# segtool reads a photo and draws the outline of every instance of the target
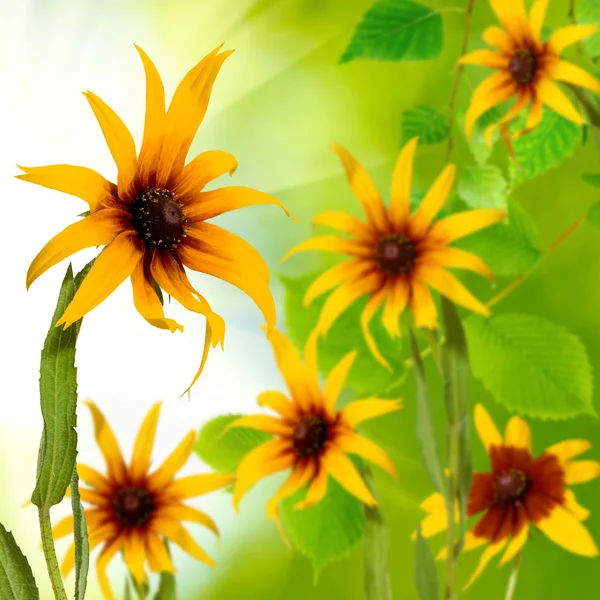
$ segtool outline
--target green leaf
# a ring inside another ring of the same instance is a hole
[[[513,141],[513,146],[516,158],[520,166],[516,165],[512,161],[509,168],[512,188],[515,187],[524,181],[535,177],[561,164],[567,157],[572,156],[582,137],[581,127],[545,107],[543,118],[539,126],[531,133]],[[524,125],[524,116],[516,121],[514,129],[522,129]]]
[[[39,594],[32,571],[26,558],[21,551],[12,534],[5,529],[0,523],[0,598],[3,600],[39,600]]]
[[[407,0],[378,0],[366,13],[363,20],[357,27],[353,37],[339,62],[344,63],[359,58],[396,61],[403,60],[418,60],[433,59],[440,55],[443,47],[443,27],[441,15],[426,6]]]
[[[437,569],[434,558],[428,543],[423,537],[421,533],[420,525],[418,526],[415,544],[416,565],[415,568],[415,582],[420,600],[438,600],[439,596],[439,586]]]
[[[471,138],[467,140],[470,150],[479,166],[486,164],[490,157],[493,150],[493,146],[499,136],[497,129],[493,134],[492,139],[492,143],[489,147],[485,142],[484,135],[486,130],[491,124],[499,122],[503,115],[503,110],[496,106],[486,112],[478,119],[473,128]],[[464,117],[465,113],[462,113],[460,120],[461,128],[464,134]]]
[[[213,418],[202,427],[195,445],[195,451],[205,463],[217,471],[227,473],[235,472],[242,458],[251,450],[269,440],[272,436],[263,432],[248,428],[233,428],[223,434],[224,429],[232,422],[245,415],[237,414],[230,414]]]
[[[471,208],[506,208],[507,204],[507,184],[501,170],[497,167],[490,165],[478,166],[468,167],[458,184],[458,192],[460,196],[467,204]]]
[[[593,406],[593,381],[592,370],[587,352],[580,340],[563,327],[536,316],[512,314],[487,319],[474,314],[464,322],[473,374],[480,379],[495,399],[509,409],[523,415],[545,419],[564,419],[584,414],[596,415]]]
[[[410,336],[411,347],[414,362],[417,387],[417,437],[422,458],[425,467],[434,486],[442,495],[446,495],[445,477],[439,451],[432,406],[430,394],[419,349],[414,335],[411,329]]]
[[[124,596],[124,600],[133,600],[132,595],[130,583],[128,579],[126,579],[125,582]]]
[[[57,305],[41,355],[40,374],[40,392],[41,408],[44,424],[38,460],[37,482],[31,500],[39,508],[47,510],[62,500],[70,483],[75,465],[77,441],[76,422],[77,385],[75,361],[76,342],[81,324],[81,319],[67,329],[54,326],[64,312],[94,261],[92,260],[74,279],[71,264],[68,269],[61,288]]]
[[[589,222],[597,228],[600,229],[600,202],[591,207],[588,213],[588,218]]]
[[[401,354],[400,339],[391,340],[378,318],[374,318],[370,326],[372,334],[381,352],[392,368],[392,374],[375,360],[364,339],[360,324],[360,316],[368,298],[364,298],[355,303],[342,314],[319,345],[319,366],[322,374],[327,375],[343,356],[352,351],[358,351],[358,355],[349,374],[345,385],[358,395],[363,397],[379,394],[385,389],[389,395],[395,387],[400,387],[405,370]],[[326,294],[312,302],[308,308],[304,307],[303,300],[306,290],[319,274],[313,274],[296,278],[279,277],[285,288],[284,306],[285,322],[287,333],[297,348],[304,348],[309,335],[317,323],[319,315],[327,296]]]
[[[407,110],[403,112],[402,126],[404,143],[414,137],[419,137],[419,143],[428,144],[436,144],[448,138],[449,132],[449,128],[447,118],[431,107],[422,105]]]
[[[365,525],[362,505],[360,501],[340,486],[331,476],[328,481],[328,490],[323,500],[314,506],[303,510],[294,510],[294,505],[305,498],[306,490],[301,490],[292,497],[281,502],[281,514],[285,530],[294,546],[311,560],[314,570],[315,583],[323,568],[329,563],[344,556],[363,538]]]
[[[584,174],[582,177],[587,183],[595,187],[600,187],[600,174]]]
[[[85,596],[89,566],[89,545],[86,521],[84,511],[80,501],[79,484],[79,480],[76,467],[73,470],[71,482],[71,497],[72,509],[74,520],[75,565],[76,578],[75,581],[75,600],[83,600]]]
[[[90,216],[91,212],[88,210],[76,216],[81,217],[85,217]]]
[[[537,228],[534,222],[525,210],[517,203],[513,201],[508,201],[508,219],[483,230],[459,241],[456,245],[481,257],[490,268],[496,277],[509,277],[519,275],[532,268],[540,258],[542,253],[540,248]]]
[[[164,305],[164,299],[163,295],[162,290],[158,284],[153,279],[153,285],[156,293],[160,301],[161,305],[165,306]]]
[[[600,0],[581,0],[577,3],[576,14],[576,21],[580,24],[592,24],[597,25],[600,21]],[[583,41],[584,46],[593,58],[600,57],[600,34],[596,33]]]

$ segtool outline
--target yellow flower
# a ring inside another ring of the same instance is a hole
[[[275,328],[270,338],[276,361],[289,390],[289,398],[279,391],[268,391],[260,394],[257,403],[274,411],[278,416],[258,415],[243,417],[231,423],[228,427],[248,427],[272,434],[276,437],[246,454],[239,466],[233,499],[237,510],[243,496],[258,480],[277,472],[292,468],[290,476],[267,505],[267,514],[279,524],[278,511],[279,502],[295,493],[307,483],[309,488],[305,499],[296,508],[307,508],[320,502],[326,494],[329,474],[350,493],[367,505],[375,505],[376,501],[347,454],[354,454],[369,460],[395,476],[394,464],[381,448],[354,430],[363,421],[400,409],[400,401],[371,398],[352,402],[340,411],[336,409],[336,403],[357,353],[353,352],[346,356],[333,368],[321,391],[317,366],[317,334],[313,331],[306,345],[303,363],[291,341]]]
[[[517,415],[509,421],[503,438],[483,405],[477,405],[474,412],[475,424],[480,440],[488,452],[491,465],[491,471],[474,473],[467,505],[467,517],[484,513],[480,520],[466,535],[464,550],[470,550],[487,545],[476,570],[466,587],[470,586],[493,557],[505,550],[500,565],[506,564],[520,552],[529,537],[531,527],[537,528],[556,544],[573,553],[589,557],[598,555],[597,546],[582,522],[590,515],[589,511],[578,504],[575,495],[568,485],[587,482],[600,476],[600,463],[592,460],[573,461],[592,446],[588,441],[576,439],[560,442],[548,448],[536,458],[533,457],[529,425]],[[447,513],[442,495],[435,493],[419,506],[429,514],[421,524],[423,537],[430,537],[447,529]],[[437,558],[446,558],[445,549]]]
[[[499,125],[506,125],[531,104],[525,127],[519,134],[523,135],[538,126],[542,118],[544,104],[576,124],[583,124],[584,120],[568,98],[553,81],[561,81],[577,85],[600,93],[600,82],[592,75],[575,65],[561,59],[561,52],[567,47],[599,31],[595,25],[572,25],[553,32],[546,43],[542,41],[542,28],[549,0],[535,0],[527,16],[523,0],[490,0],[491,6],[505,30],[493,25],[483,32],[483,39],[496,50],[478,50],[463,57],[459,63],[490,67],[497,70],[495,74],[483,81],[474,92],[465,120],[466,135],[470,137],[475,123],[487,110],[511,98],[516,97],[515,104],[500,122],[489,127],[486,132],[486,139],[490,144],[492,132]]]
[[[201,524],[218,535],[218,527],[207,514],[183,503],[187,499],[221,489],[233,483],[235,476],[226,474],[203,474],[174,479],[178,471],[184,466],[192,452],[195,440],[195,432],[191,431],[159,467],[150,474],[150,461],[160,409],[160,403],[155,404],[148,413],[137,435],[130,465],[126,465],[114,435],[103,415],[93,402],[87,402],[93,417],[96,440],[106,462],[107,476],[88,466],[78,463],[77,468],[80,479],[92,487],[79,489],[82,501],[90,505],[85,511],[91,549],[103,543],[97,562],[97,575],[105,600],[115,600],[106,573],[107,566],[117,552],[123,550],[125,564],[139,583],[146,581],[145,560],[152,572],[176,572],[163,541],[166,537],[198,560],[215,567],[214,562],[194,540],[180,522],[185,521]],[[73,532],[73,515],[59,522],[53,529],[53,538],[58,539]],[[74,565],[74,544],[71,544],[61,566],[61,574],[66,577]]]
[[[27,273],[27,287],[49,268],[84,248],[106,246],[57,324],[67,328],[102,302],[130,276],[135,307],[152,326],[173,331],[183,327],[165,315],[154,285],[159,287],[189,310],[204,315],[207,319],[205,343],[200,367],[190,387],[196,382],[204,366],[209,348],[224,342],[225,324],[188,280],[184,267],[220,278],[238,287],[250,296],[262,311],[269,330],[276,325],[275,305],[269,287],[269,270],[259,253],[244,240],[207,221],[228,211],[256,204],[277,204],[287,211],[279,201],[267,194],[245,187],[226,187],[206,192],[201,191],[212,180],[237,168],[237,162],[231,154],[217,150],[204,152],[185,164],[189,149],[206,112],[213,84],[224,61],[233,52],[216,49],[199,62],[182,80],[166,110],[163,84],[156,68],[145,53],[136,46],[143,62],[147,84],[145,125],[142,146],[138,156],[131,133],[115,112],[92,92],[84,93],[98,121],[118,169],[117,186],[91,169],[68,165],[21,168],[24,172],[18,178],[79,197],[88,202],[90,215],[68,227],[49,241],[33,261]]]
[[[368,346],[376,359],[389,370],[389,365],[380,352],[369,330],[369,324],[376,311],[385,303],[381,321],[391,337],[400,335],[398,320],[407,304],[411,307],[416,327],[438,328],[437,309],[427,285],[467,308],[485,315],[489,315],[489,309],[476,299],[446,268],[467,269],[492,279],[492,273],[479,257],[448,245],[454,241],[502,220],[506,214],[504,210],[482,209],[462,212],[434,222],[436,216],[446,201],[455,177],[455,165],[447,166],[424,197],[418,209],[410,215],[410,202],[413,162],[418,140],[414,138],[405,145],[397,161],[391,188],[391,205],[387,209],[367,172],[349,152],[338,146],[333,147],[343,163],[351,188],[362,205],[366,218],[366,223],[342,211],[323,212],[314,219],[314,223],[327,226],[350,235],[353,239],[330,236],[321,236],[302,242],[287,253],[283,260],[298,252],[319,250],[342,253],[351,256],[350,260],[325,272],[311,284],[304,298],[305,307],[323,293],[337,287],[324,304],[316,329],[324,335],[343,312],[362,296],[369,295],[369,300],[361,315],[361,327]]]

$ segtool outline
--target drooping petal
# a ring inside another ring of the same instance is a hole
[[[116,209],[103,209],[83,219],[70,225],[50,240],[32,261],[27,273],[26,285],[27,290],[35,280],[50,268],[72,255],[86,248],[110,244],[122,232],[128,227],[126,212]]]
[[[353,429],[362,422],[400,409],[402,405],[399,400],[386,400],[373,398],[371,399],[358,400],[350,403],[341,411],[341,416],[344,422],[348,424]]]
[[[328,481],[328,473],[324,466],[321,466],[317,474],[313,479],[309,487],[305,500],[297,503],[294,508],[298,510],[301,510],[312,507],[320,502],[326,494]]]
[[[279,521],[279,505],[282,500],[293,495],[307,483],[313,479],[316,470],[314,461],[308,461],[303,464],[299,465],[294,468],[286,481],[279,489],[273,497],[267,502],[266,511],[269,518]]]
[[[100,473],[96,470],[86,465],[77,462],[77,470],[79,479],[94,487],[99,492],[103,494],[109,494],[112,492],[113,488],[112,484]]]
[[[540,79],[537,85],[537,93],[540,100],[559,114],[575,123],[580,125],[585,123],[585,120],[573,105],[571,101],[553,81],[548,76]]]
[[[154,445],[155,437],[161,406],[161,402],[157,402],[151,408],[145,418],[140,428],[134,445],[129,471],[131,479],[134,484],[140,483],[146,476],[148,472],[152,450]]]
[[[373,248],[366,245],[361,241],[352,240],[335,236],[317,236],[319,237],[310,238],[298,244],[291,249],[281,258],[280,262],[283,262],[299,252],[308,251],[323,251],[346,254],[354,256],[367,258],[373,256]]]
[[[579,456],[589,450],[592,446],[589,441],[581,439],[573,439],[571,440],[566,440],[553,445],[546,450],[546,452],[550,453],[558,457],[558,458],[561,463],[565,463]]]
[[[337,144],[331,147],[338,156],[341,161],[346,172],[347,178],[353,193],[360,202],[369,223],[381,232],[387,231],[389,224],[389,220],[386,208],[371,178],[364,167],[346,150]]]
[[[575,65],[566,61],[561,61],[551,68],[551,76],[553,79],[569,83],[600,93],[600,81],[590,73]]]
[[[484,139],[486,144],[491,147],[493,143],[493,135],[497,128],[500,127],[502,132],[502,126],[511,122],[524,111],[531,100],[531,95],[527,87],[524,91],[519,90],[517,98],[514,104],[506,114],[498,123],[494,123],[487,127],[484,133]]]
[[[497,26],[490,26],[483,31],[482,38],[488,44],[497,48],[508,55],[512,54],[515,48],[514,42],[507,32]]]
[[[129,277],[144,254],[144,243],[140,240],[135,231],[127,230],[117,236],[110,244],[98,257],[56,325],[64,325],[65,329],[80,319],[106,299],[125,279]]]
[[[349,372],[359,352],[353,351],[344,356],[333,368],[326,379],[323,390],[324,402],[324,409],[329,418],[334,419],[336,412],[336,403],[343,389]]]
[[[328,473],[343,487],[350,493],[369,506],[376,506],[377,502],[363,480],[361,476],[352,462],[347,456],[335,447],[329,447],[322,456],[321,463]]]
[[[419,265],[421,262],[427,265],[438,265],[444,267],[461,269],[476,273],[489,279],[493,279],[493,274],[488,266],[479,256],[461,249],[448,246],[438,249],[434,249],[424,252],[419,258]]]
[[[94,433],[97,444],[105,460],[109,477],[110,480],[120,484],[126,483],[127,469],[120,449],[117,441],[111,428],[103,414],[97,406],[90,400],[85,402],[91,412],[94,425]]]
[[[305,294],[303,301],[305,307],[309,306],[313,300],[337,286],[352,278],[356,278],[359,274],[367,272],[370,267],[363,261],[355,259],[342,263],[331,268],[323,273],[312,282]]]
[[[235,480],[235,476],[231,474],[221,473],[210,473],[206,474],[191,475],[172,481],[164,491],[164,495],[182,500],[210,493],[214,491],[222,489],[232,484]]]
[[[251,415],[236,419],[227,426],[224,431],[237,427],[254,429],[275,435],[285,436],[292,434],[292,427],[279,418],[266,415]]]
[[[514,133],[514,137],[517,138],[530,133],[536,128],[538,127],[542,120],[543,116],[544,106],[540,99],[536,97],[533,101],[527,119],[524,129]]]
[[[38,167],[19,167],[25,174],[16,175],[16,178],[78,197],[87,202],[91,213],[101,208],[104,199],[117,194],[117,187],[95,171],[85,167],[61,164]]]
[[[97,119],[118,170],[117,184],[119,197],[126,200],[128,190],[135,175],[137,159],[135,143],[127,127],[116,113],[102,100],[88,90],[84,94]]]
[[[166,518],[177,521],[184,521],[191,522],[202,525],[212,531],[215,535],[219,536],[219,530],[213,519],[205,513],[195,508],[178,503],[176,504],[170,504],[161,506],[154,515],[158,518]]]
[[[464,552],[476,549],[488,543],[488,540],[474,535],[472,531],[467,531],[465,536],[464,543],[462,550]],[[436,560],[447,560],[447,549],[445,546],[436,556]]]
[[[488,454],[491,446],[499,446],[503,445],[503,440],[501,435],[490,415],[482,404],[476,404],[474,411],[474,423],[479,437]]]
[[[152,521],[152,529],[156,532],[163,535],[177,545],[188,554],[200,561],[211,566],[217,566],[214,561],[197,543],[180,523],[174,520],[163,518],[158,518]]]
[[[469,53],[462,57],[457,64],[470,65],[485,66],[496,69],[507,69],[510,60],[508,56],[491,50],[481,49]]]
[[[595,25],[571,25],[555,31],[551,34],[547,42],[548,46],[554,53],[559,54],[566,48],[598,32],[598,27]]]
[[[384,302],[386,298],[386,289],[385,286],[371,296],[361,314],[360,319],[361,328],[364,338],[371,353],[378,362],[389,371],[392,372],[392,369],[388,362],[381,353],[374,338],[370,332],[369,325],[375,313],[381,306]]]
[[[297,406],[292,402],[282,393],[278,391],[267,391],[260,394],[257,399],[257,404],[260,406],[266,407],[278,413],[282,418],[292,420],[298,417]]]
[[[153,572],[168,572],[173,573],[176,571],[168,552],[160,536],[153,531],[149,530],[146,533],[146,555],[147,555],[150,568]]]
[[[437,329],[439,327],[437,313],[437,309],[431,293],[426,285],[414,279],[411,283],[411,289],[409,299],[409,305],[412,312],[415,326],[419,328]]]
[[[506,211],[501,209],[482,208],[453,214],[436,222],[430,230],[429,235],[432,241],[436,240],[442,243],[448,243],[460,239],[503,220],[506,216]]]
[[[469,588],[483,571],[489,562],[505,548],[508,538],[504,538],[500,541],[489,545],[485,550],[482,555],[475,571],[466,585],[464,586],[463,591]]]
[[[118,536],[118,537],[106,543],[99,555],[96,562],[98,583],[105,600],[115,600],[106,572],[106,569],[108,565],[117,552],[123,547],[124,541],[124,536]]]
[[[68,515],[68,516],[60,520],[57,524],[52,527],[52,538],[55,540],[61,539],[61,538],[73,533],[74,527],[74,519],[73,515]]]
[[[439,510],[432,512],[422,520],[420,524],[421,534],[424,538],[429,538],[434,536],[447,529],[448,525],[448,514],[445,506],[443,503]],[[416,532],[414,532],[412,538],[416,540]]]
[[[227,173],[232,175],[238,166],[238,162],[232,154],[219,150],[206,151],[198,155],[185,166],[181,174],[177,179],[173,188],[173,193],[181,197],[184,204],[193,204],[198,193],[210,182]]]
[[[579,504],[575,495],[573,491],[568,488],[564,488],[564,508],[574,516],[577,520],[582,521],[586,520],[591,514],[589,510]]]
[[[159,490],[169,483],[180,469],[186,464],[193,450],[196,438],[196,431],[190,431],[182,441],[169,455],[160,466],[148,477],[147,484],[152,490]]]
[[[372,240],[376,234],[369,226],[350,214],[342,211],[327,211],[317,215],[313,220],[313,225],[319,225],[331,228],[364,240]]]
[[[511,539],[502,558],[499,563],[499,566],[505,565],[516,557],[522,550],[529,536],[529,527],[526,523],[521,529],[519,533]]]
[[[576,484],[588,482],[600,476],[600,462],[592,460],[587,460],[585,461],[569,462],[564,466],[566,481],[567,484]]]
[[[144,538],[141,532],[137,528],[132,528],[125,534],[124,549],[124,561],[135,580],[141,584],[147,580],[144,564],[146,556]]]
[[[400,154],[396,163],[393,175],[391,190],[390,211],[390,219],[395,229],[400,229],[406,223],[410,210],[410,200],[412,188],[414,158],[418,144],[418,136],[408,141],[404,146]]]
[[[410,286],[406,278],[399,276],[392,280],[385,283],[388,290],[387,299],[381,320],[386,330],[391,337],[400,337],[399,319],[401,314],[407,306],[410,294]]]
[[[549,0],[535,0],[529,12],[529,22],[532,36],[538,45],[542,45],[542,37],[541,37],[543,26],[545,19]]]
[[[375,464],[386,471],[395,478],[397,475],[395,465],[385,451],[379,446],[369,439],[356,433],[351,433],[337,440],[336,444],[342,452],[357,455]]]
[[[515,416],[511,418],[506,427],[505,434],[505,444],[508,446],[513,446],[519,448],[523,448],[531,452],[531,431],[528,423],[518,416]]]
[[[546,518],[535,524],[547,537],[555,543],[568,551],[579,555],[591,557],[598,555],[598,549],[593,539],[588,531],[582,523],[567,510],[557,504],[551,514]]]

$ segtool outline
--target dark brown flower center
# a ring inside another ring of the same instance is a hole
[[[149,246],[167,250],[175,248],[184,235],[184,226],[186,219],[182,209],[182,205],[177,201],[177,197],[167,190],[159,188],[150,188],[137,196],[131,206],[132,224],[135,230],[143,241]]]
[[[533,80],[537,70],[538,64],[537,56],[528,48],[520,48],[512,56],[509,63],[509,71],[514,81],[520,85],[527,85]]]
[[[496,476],[494,488],[497,501],[501,503],[508,503],[520,500],[526,491],[528,484],[527,476],[521,470],[514,469],[503,472]]]
[[[296,425],[293,432],[292,437],[293,446],[297,453],[303,456],[308,456],[317,454],[320,450],[327,439],[328,430],[327,425],[320,417],[314,416],[305,416],[300,419]]]
[[[144,526],[149,520],[151,515],[155,508],[152,496],[145,490],[141,488],[131,487],[119,490],[114,499],[113,504],[116,515],[122,525],[129,526]]]
[[[387,274],[393,275],[404,274],[408,272],[412,269],[417,253],[415,244],[410,239],[403,235],[392,235],[384,237],[380,240],[376,248],[375,253],[376,258],[381,269]]]

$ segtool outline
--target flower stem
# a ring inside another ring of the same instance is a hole
[[[454,126],[456,112],[455,105],[461,79],[464,69],[464,65],[460,64],[457,68],[457,71],[451,95],[449,106],[449,138],[446,158],[446,162],[449,162],[454,146],[453,130]],[[466,19],[463,42],[461,53],[461,59],[466,53],[468,45],[468,40],[471,27],[472,17],[475,0],[469,0]]]
[[[521,559],[521,552],[514,558],[513,567],[509,579],[505,596],[505,600],[513,600],[513,599],[518,577]]]
[[[365,517],[364,569],[365,600],[393,600],[388,570],[389,558],[389,535],[386,522],[379,506],[364,506]],[[375,497],[376,494],[373,477],[370,468],[366,466],[363,471],[365,482]]]
[[[54,594],[55,600],[67,600],[67,597],[62,580],[53,541],[51,524],[49,510],[40,508],[39,511],[39,518],[42,544],[48,571]]]

